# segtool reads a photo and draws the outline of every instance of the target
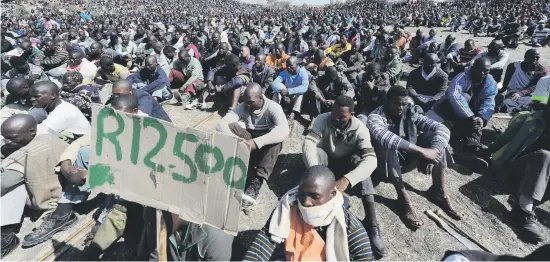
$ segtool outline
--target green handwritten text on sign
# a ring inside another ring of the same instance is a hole
[[[93,105],[92,116],[92,134],[89,179],[90,187],[95,191],[119,195],[123,199],[179,214],[182,218],[199,223],[207,223],[230,232],[237,232],[239,207],[245,184],[250,150],[248,144],[243,140],[215,132],[207,132],[177,126],[173,124],[145,116],[129,114],[98,105]]]

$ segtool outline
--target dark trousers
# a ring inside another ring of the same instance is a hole
[[[355,169],[359,163],[360,159],[359,155],[352,155],[348,157],[337,159],[329,158],[328,163],[328,167],[335,175],[336,180],[341,178],[348,173]],[[361,196],[372,195],[376,194],[376,192],[370,175],[367,179],[361,181],[360,185],[358,184],[351,188],[346,191],[352,195]]]
[[[250,179],[256,176],[262,177],[266,180],[268,180],[273,170],[275,164],[277,160],[279,154],[282,148],[282,143],[276,143],[278,144],[266,145],[260,149],[257,149],[251,152],[249,163],[249,167],[248,172],[247,179]],[[243,128],[237,123],[233,123],[229,125],[229,127],[233,134],[244,139],[249,140],[263,135],[269,131],[260,131],[248,130]]]

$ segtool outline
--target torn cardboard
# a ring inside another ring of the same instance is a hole
[[[183,219],[198,224],[207,224],[223,230],[233,235],[237,234],[241,198],[245,184],[250,151],[250,147],[244,140],[215,132],[205,132],[190,128],[179,127],[167,122],[149,117],[139,116],[113,110],[112,108],[94,104],[92,108],[92,132],[89,183],[94,193],[100,192],[118,195],[123,199],[177,214]]]

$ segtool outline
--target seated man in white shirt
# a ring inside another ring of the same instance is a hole
[[[30,90],[31,102],[34,108],[41,108],[45,110],[48,116],[42,123],[38,125],[38,133],[45,133],[50,130],[55,132],[62,138],[69,143],[84,135],[91,133],[91,126],[87,119],[77,107],[69,103],[62,100],[59,95],[59,88],[52,81],[44,81],[33,84]]]
[[[77,71],[81,73],[84,79],[93,79],[93,75],[98,69],[96,65],[85,58],[85,55],[82,51],[78,50],[72,50],[69,54],[69,61],[66,67],[67,71]]]

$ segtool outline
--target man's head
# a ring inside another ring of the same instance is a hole
[[[19,56],[12,56],[9,60],[10,63],[12,67],[16,69],[18,73],[23,74],[27,74],[25,73],[29,72],[30,67],[26,60],[23,57]]]
[[[146,73],[152,74],[156,72],[158,64],[157,57],[154,55],[149,55],[145,60],[145,65],[143,69]]]
[[[475,60],[473,65],[471,69],[471,73],[472,81],[473,83],[478,84],[484,81],[487,75],[489,74],[490,70],[491,63],[487,58],[483,57]]]
[[[498,56],[499,52],[505,48],[504,43],[503,44],[502,40],[496,39],[493,40],[492,40],[488,47],[488,51],[487,51],[489,56],[494,56],[492,57]]]
[[[386,96],[387,98],[386,103],[385,110],[392,119],[400,118],[404,113],[409,103],[408,93],[407,89],[399,85],[395,85],[389,89]]]
[[[132,84],[129,80],[123,79],[124,80],[119,80],[114,83],[112,89],[112,93],[111,98],[113,98],[113,99],[121,95],[127,95],[132,94]]]
[[[438,65],[440,61],[438,56],[436,54],[432,53],[428,53],[425,57],[423,63],[423,71],[428,74],[432,72]]]
[[[185,66],[186,66],[190,63],[191,59],[191,55],[189,54],[187,50],[180,50],[178,54],[178,60]]]
[[[429,33],[429,37],[433,37],[437,34],[436,33],[435,29],[431,28],[433,29],[430,29]]]
[[[349,122],[353,115],[354,111],[354,102],[352,98],[347,96],[342,95],[337,98],[336,99],[333,105],[331,113],[331,122],[332,126],[339,130],[343,130],[347,127]]]
[[[253,112],[260,109],[262,106],[264,102],[263,91],[261,87],[258,83],[248,83],[243,96],[243,102],[248,108],[248,112]]]
[[[255,64],[256,68],[262,70],[266,62],[266,57],[265,55],[260,53],[255,58]]]
[[[422,37],[423,33],[422,30],[418,29],[416,32],[416,36],[418,37]]]
[[[0,129],[1,134],[4,138],[4,144],[2,149],[10,152],[14,152],[30,143],[36,135],[37,129],[37,123],[35,119],[30,115],[26,114],[15,114],[4,121],[1,126]]]
[[[136,96],[129,94],[123,94],[115,97],[111,100],[111,107],[118,111],[120,111],[132,114],[137,114],[138,110],[138,101]]]
[[[313,63],[320,65],[325,58],[325,51],[321,49],[318,49],[314,51],[313,56]]]
[[[473,39],[469,39],[465,41],[464,45],[464,49],[468,51],[471,51],[475,49],[475,43]]]
[[[338,42],[342,45],[340,46],[346,46],[348,42],[346,35],[342,34],[341,36],[340,34],[340,42]]]
[[[530,49],[525,52],[525,53],[523,62],[530,68],[532,68],[536,66],[539,62],[540,58],[540,54],[538,50],[536,49]]]
[[[235,55],[230,53],[230,54],[227,55],[225,59],[225,66],[229,68],[231,70],[237,72],[239,68],[239,62],[240,64],[239,58]]]
[[[381,67],[379,63],[375,62],[371,62],[367,64],[365,70],[366,76],[366,80],[371,81],[378,79],[381,74]]]
[[[98,42],[95,42],[90,45],[89,52],[90,55],[96,55],[94,56],[101,55],[103,52],[103,48],[102,44]]]
[[[289,57],[286,62],[286,69],[288,73],[292,75],[296,75],[297,74],[298,66],[298,60],[296,57],[292,56],[293,57]]]
[[[52,53],[55,52],[57,46],[56,41],[55,41],[52,39],[46,39],[43,44],[44,48],[44,52],[48,53]]]
[[[32,85],[30,89],[30,99],[33,107],[40,108],[45,108],[59,99],[59,90],[57,86],[54,82],[48,81],[41,81],[43,82],[38,82]]]
[[[157,41],[153,43],[152,46],[153,49],[156,54],[161,54],[162,51],[164,47],[164,45],[161,41]]]
[[[225,42],[222,42],[220,45],[218,52],[218,56],[224,57],[231,53],[229,48],[229,44]]]
[[[456,39],[456,36],[452,34],[451,34],[447,36],[445,40],[445,44],[448,45],[452,44]]]
[[[20,77],[16,78],[13,78],[9,80],[6,84],[6,89],[9,93],[9,94],[14,96],[20,99],[24,99],[29,97],[30,86],[28,81],[24,78]]]
[[[165,56],[170,59],[173,59],[176,55],[176,48],[175,48],[172,46],[167,46],[165,47],[164,47],[163,51],[162,51]]]
[[[102,56],[99,62],[100,66],[100,69],[104,72],[110,74],[114,72],[115,71],[115,67],[114,60],[110,57],[106,56]]]
[[[78,36],[80,40],[80,41],[84,41],[85,40],[87,36],[86,37],[86,32],[84,31],[80,31],[78,32]]]
[[[130,35],[124,35],[122,38],[122,42],[124,45],[128,45],[130,41]]]
[[[82,51],[78,50],[74,49],[76,50],[72,50],[69,54],[69,63],[71,66],[75,66],[75,67],[81,64],[83,59],[85,55]]]
[[[19,45],[19,46],[23,51],[24,54],[32,54],[33,47],[31,42],[28,40],[23,40]]]
[[[329,201],[337,194],[335,186],[336,181],[333,172],[329,168],[319,165],[313,166],[307,169],[303,175],[299,184],[298,191],[298,199],[301,205],[306,208],[311,207],[320,206],[327,203]]]
[[[215,45],[219,44],[221,40],[221,36],[219,32],[215,32],[212,36],[212,41],[214,44]]]
[[[71,71],[64,74],[62,80],[62,90],[65,91],[69,92],[79,85],[82,84],[83,78],[82,74],[80,72],[76,71]]]
[[[274,51],[277,58],[281,58],[285,52],[285,48],[283,44],[282,43],[278,43],[277,45],[276,43],[275,49]]]
[[[386,49],[386,53],[384,58],[388,61],[390,61],[396,57],[398,53],[398,52],[397,48],[393,47],[389,47],[387,48]]]
[[[188,47],[191,43],[191,38],[187,35],[182,38],[182,43],[184,48]]]
[[[250,50],[248,46],[241,46],[239,55],[241,58],[245,58],[246,59],[250,57]]]
[[[338,77],[338,72],[336,68],[337,67],[332,66],[328,66],[325,71],[325,74],[328,79],[332,82],[336,81]]]

